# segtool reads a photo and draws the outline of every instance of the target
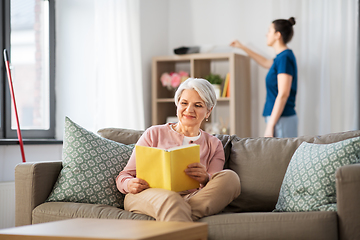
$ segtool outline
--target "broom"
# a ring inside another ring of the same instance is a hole
[[[10,68],[10,64],[8,58],[7,50],[5,49],[4,48],[3,54],[7,72],[8,80],[10,91],[11,96],[13,103],[16,118],[17,126],[17,134],[20,145],[20,148],[23,162],[26,162],[24,150],[22,137],[20,127],[17,110],[15,98],[12,81]]]

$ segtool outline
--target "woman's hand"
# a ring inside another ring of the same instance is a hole
[[[266,126],[265,134],[264,132],[264,137],[274,137],[274,127],[272,125],[268,124]]]
[[[257,63],[265,68],[269,69],[272,65],[273,61],[272,59],[268,59],[261,55],[251,50],[247,47],[238,41],[239,40],[235,40],[230,43],[230,46],[235,47],[241,49],[247,53],[251,58],[257,62]]]
[[[237,40],[235,40],[231,42],[230,45],[230,46],[242,49],[245,47]]]
[[[190,177],[194,179],[203,185],[207,185],[206,184],[209,180],[209,176],[206,170],[205,166],[200,163],[195,163],[188,165],[188,167],[189,168],[185,169],[185,173]]]
[[[134,179],[129,180],[127,185],[128,187],[129,193],[135,194],[140,192],[150,187],[149,186],[149,185],[145,180],[137,178],[132,178]]]

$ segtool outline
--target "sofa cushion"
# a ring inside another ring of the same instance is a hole
[[[237,136],[233,135],[232,136],[228,135],[216,134],[213,136],[216,136],[221,142],[223,146],[225,155],[225,161],[224,168],[229,168],[228,165],[230,159],[231,149],[231,145],[232,140]]]
[[[305,239],[328,240],[338,240],[337,215],[335,212],[297,212],[295,213],[238,213],[220,214],[202,218],[198,222],[206,222],[208,225],[208,231],[209,239],[222,239],[227,240],[250,239],[260,239],[265,240],[282,239],[301,240]]]
[[[355,163],[360,162],[360,137],[357,137],[330,144],[312,144],[304,142],[299,147],[294,154],[289,164],[282,184],[278,201],[276,205],[276,211],[337,211],[336,202],[335,171],[342,166]]]
[[[274,210],[276,204],[278,199],[280,190],[285,173],[292,156],[298,147],[303,142],[325,144],[339,141],[354,137],[360,136],[360,130],[339,133],[335,133],[318,136],[304,136],[296,138],[244,138],[234,137],[231,142],[231,150],[229,162],[226,163],[227,167],[235,171],[239,175],[241,184],[241,195],[228,205],[224,210],[226,212],[266,212]]]
[[[78,202],[83,203],[105,204],[117,207],[123,207],[123,203],[124,195],[117,190],[115,179],[120,171],[125,167],[135,145],[127,145],[103,138],[81,127],[66,117],[65,122],[65,130],[63,148],[63,167],[51,193],[47,200],[48,201]]]
[[[155,220],[152,217],[142,214],[133,213],[122,209],[107,205],[93,204],[82,203],[64,202],[48,202],[40,205],[35,208],[32,213],[32,224],[43,223],[45,222],[56,221],[74,218],[88,218],[121,219],[151,220]]]
[[[225,212],[265,212],[273,210],[277,201],[282,181],[287,167],[292,155],[296,149],[304,140],[311,141],[311,138],[291,138],[287,139],[269,138],[237,138],[233,138],[230,158],[228,163],[228,167],[236,172],[240,176],[241,190],[241,194],[225,208]]]

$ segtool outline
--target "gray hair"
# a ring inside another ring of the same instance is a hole
[[[216,94],[214,88],[210,83],[210,82],[204,79],[198,78],[188,78],[187,80],[182,83],[180,85],[175,93],[174,99],[176,106],[177,106],[181,96],[182,92],[186,89],[192,89],[196,91],[199,95],[202,100],[204,101],[207,108],[209,110],[213,107],[215,107],[217,101]]]

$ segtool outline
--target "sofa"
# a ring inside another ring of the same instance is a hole
[[[219,214],[203,218],[198,221],[208,223],[208,239],[230,240],[235,239],[335,239],[360,239],[360,164],[353,164],[340,167],[336,170],[336,189],[337,211],[278,212],[273,212],[277,203],[279,194],[286,171],[293,154],[302,142],[321,144],[332,143],[360,136],[360,131],[350,131],[346,132],[335,133],[319,136],[303,136],[295,138],[241,138],[234,135],[216,135],[223,144],[226,160],[224,168],[233,170],[239,175],[241,183],[241,195],[232,202]],[[108,205],[70,202],[46,202],[62,168],[62,161],[50,161],[48,162],[39,162],[23,163],[16,166],[15,171],[16,203],[16,226],[26,225],[75,218],[135,219],[140,220],[155,220],[150,216],[129,212],[123,209]],[[126,144],[135,143],[144,131],[125,129],[108,128],[97,131],[101,137]]]

